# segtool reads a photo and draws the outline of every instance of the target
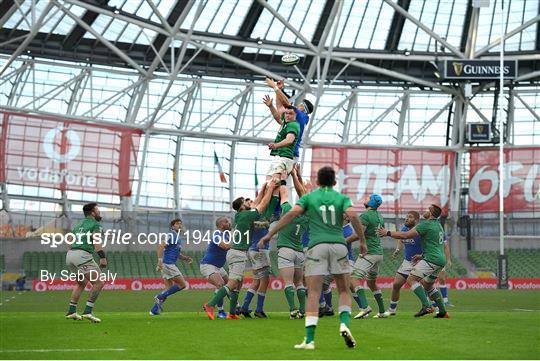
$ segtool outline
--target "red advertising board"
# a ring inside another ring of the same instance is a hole
[[[505,170],[504,187],[504,212],[540,212],[540,148],[512,148],[504,150],[504,166]],[[475,213],[482,212],[499,212],[499,154],[498,150],[471,150],[470,155],[469,202],[469,212]]]
[[[131,185],[136,164],[138,147],[141,130],[118,126],[105,126],[55,117],[4,112],[0,112],[0,182],[15,184],[38,186],[66,190],[126,196],[131,193]]]
[[[103,290],[120,290],[131,291],[160,290],[164,288],[163,279],[157,278],[117,278],[114,283],[106,282]],[[497,279],[493,278],[451,278],[446,280],[450,288],[458,290],[475,289],[497,289]],[[74,282],[56,280],[52,282],[46,281],[34,280],[32,289],[39,292],[52,291],[62,291],[71,290],[75,284]],[[509,288],[515,290],[540,289],[540,278],[511,278],[509,281]],[[205,278],[188,278],[189,289],[215,289]],[[387,277],[378,278],[377,283],[380,288],[388,289],[392,288],[393,278]],[[271,277],[269,287],[274,290],[283,290],[284,284],[281,279]],[[244,289],[250,287],[252,280],[247,278],[243,285]]]
[[[316,180],[316,174],[319,168],[326,165],[332,166],[337,172],[338,183],[336,189],[350,197],[357,210],[361,210],[364,198],[373,193],[380,194],[384,200],[380,210],[385,213],[403,213],[409,210],[425,210],[433,203],[440,204],[447,213],[450,199],[455,153],[450,151],[412,150],[385,148],[346,148],[314,147],[312,154],[312,178]]]

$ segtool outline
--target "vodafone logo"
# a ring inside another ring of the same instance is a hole
[[[270,284],[271,289],[275,290],[279,290],[283,288],[283,284],[281,280],[277,279],[274,279]]]
[[[79,135],[75,131],[71,130],[64,131],[65,128],[60,126],[55,128],[48,131],[44,138],[43,145],[44,152],[46,153],[47,157],[58,163],[65,163],[70,161],[77,157],[80,151],[81,142]],[[55,148],[54,144],[54,140],[58,135],[62,136],[63,131],[68,141],[69,147],[67,152],[63,154],[58,152]]]
[[[467,289],[467,282],[463,280],[457,280],[455,284],[455,289],[458,290],[462,290]]]
[[[141,281],[139,280],[134,280],[131,284],[131,290],[136,291],[140,291],[142,289],[143,285]]]
[[[43,292],[47,290],[47,286],[45,282],[37,282],[34,287],[35,291],[39,292]]]

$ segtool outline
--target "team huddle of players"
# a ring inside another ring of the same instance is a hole
[[[351,313],[351,294],[361,310],[354,318],[366,318],[372,311],[367,301],[363,283],[367,285],[374,295],[378,308],[375,318],[385,318],[396,313],[400,288],[407,282],[422,305],[415,318],[435,311],[430,299],[437,305],[436,318],[448,318],[441,292],[434,286],[440,273],[450,259],[442,226],[438,219],[443,211],[436,205],[431,205],[423,215],[425,219],[422,223],[418,212],[409,212],[404,227],[398,232],[386,231],[383,218],[378,210],[384,200],[375,193],[364,200],[366,211],[359,216],[349,198],[333,189],[336,183],[335,171],[330,166],[323,167],[317,171],[317,187],[312,190],[311,183],[303,181],[297,162],[301,138],[314,106],[307,100],[294,107],[282,89],[283,84],[267,79],[266,83],[276,91],[276,108],[270,96],[263,99],[280,127],[274,143],[269,144],[272,160],[267,179],[255,200],[239,197],[233,201],[234,222],[223,216],[216,220],[216,231],[200,264],[200,271],[216,289],[214,296],[202,306],[209,319],[214,320],[217,307],[217,317],[231,319],[251,316],[250,304],[256,293],[257,298],[254,316],[265,319],[264,304],[270,273],[269,241],[277,234],[278,264],[279,273],[285,284],[284,293],[290,312],[291,319],[305,318],[306,338],[294,347],[298,349],[315,349],[314,336],[319,317],[333,314],[330,283],[334,280],[339,296],[339,332],[348,347],[355,347],[356,342],[349,328]],[[171,222],[171,235],[166,244],[160,244],[157,251],[158,265],[166,284],[166,290],[156,296],[150,314],[159,315],[167,298],[185,288],[187,284],[176,264],[178,258],[191,263],[191,258],[181,254],[181,241],[178,237],[183,222],[176,219]],[[376,281],[383,256],[381,240],[385,235],[399,240],[394,256],[404,247],[405,259],[397,271],[389,309],[385,310],[383,298]],[[87,318],[95,322],[100,320],[92,314],[92,307],[103,284],[94,283],[84,314],[80,317],[76,311],[77,302],[84,286],[78,285],[73,291],[67,318],[74,319]],[[67,254],[67,263],[73,269],[86,271],[100,267],[92,259],[93,246],[83,248],[75,246]],[[86,217],[79,226],[80,231],[99,232],[99,211],[94,203],[83,209]],[[238,302],[246,268],[252,268],[253,280],[242,303]],[[290,174],[299,198],[295,205],[291,204],[286,183]],[[351,244],[359,240],[360,253],[355,261]],[[100,259],[100,266],[106,266],[106,258],[103,250],[95,248]],[[229,313],[224,311],[223,304],[226,297],[229,301]],[[228,273],[224,268],[226,262],[228,266]]]

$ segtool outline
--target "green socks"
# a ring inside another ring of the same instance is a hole
[[[289,306],[289,310],[292,311],[296,309],[295,302],[295,293],[294,286],[290,285],[287,285],[284,290],[287,302]]]
[[[420,284],[421,283],[416,283],[412,285],[411,288],[415,294],[420,300],[423,306],[429,307],[430,305],[430,303],[427,297],[426,293],[424,289]]]
[[[311,342],[314,341],[315,331],[318,320],[318,316],[306,316],[305,320],[306,332],[306,344]]]
[[[361,308],[364,309],[368,307],[368,304],[364,288],[361,286],[357,286],[356,289],[356,293],[359,299],[360,305]]]
[[[443,313],[442,314],[446,313],[446,311],[442,296],[440,292],[439,292],[435,287],[434,292],[430,292],[430,295],[433,300],[437,305],[439,309],[439,313]]]
[[[341,323],[345,324],[345,326],[349,327],[350,323],[350,311],[343,311],[339,313],[340,324]]]
[[[83,314],[91,314],[93,309],[94,304],[90,302],[87,302],[85,308],[83,312]]]
[[[383,298],[382,294],[380,290],[376,290],[378,291],[373,292],[374,297],[377,303],[379,309],[379,313],[384,313],[385,311]]]
[[[307,326],[306,329],[306,344],[311,342],[314,341],[315,332],[316,326]]]
[[[297,295],[299,302],[299,310],[301,313],[305,313],[306,301],[306,289],[302,287],[297,289]]]
[[[230,294],[230,311],[229,309],[230,314],[236,314],[236,311],[237,303],[239,295],[239,291],[231,291]]]
[[[76,309],[77,305],[76,303],[70,302],[69,308],[67,313],[68,315],[71,314],[76,313]]]
[[[217,303],[225,297],[229,292],[228,288],[226,286],[222,286],[218,291],[214,293],[214,295],[210,301],[208,302],[208,306],[209,306],[213,307],[217,305]]]

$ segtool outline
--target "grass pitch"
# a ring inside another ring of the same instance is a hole
[[[408,289],[403,291],[397,315],[389,319],[375,319],[351,320],[351,329],[358,343],[356,349],[347,349],[338,333],[338,316],[321,318],[316,333],[316,351],[295,350],[291,347],[304,337],[304,320],[289,320],[282,291],[268,291],[265,310],[269,312],[270,319],[219,320],[209,321],[199,307],[210,298],[210,291],[187,291],[172,296],[165,304],[165,312],[156,318],[148,315],[154,292],[103,292],[96,303],[95,314],[102,319],[102,324],[93,324],[87,321],[69,321],[64,319],[69,297],[69,292],[2,292],[0,299],[0,359],[332,359],[540,359],[540,292],[487,290],[450,291],[450,300],[456,306],[449,309],[451,319],[434,319],[429,315],[417,320],[412,316],[419,307],[417,300]],[[79,313],[87,297],[86,292],[80,301]],[[384,299],[388,303],[389,291],[384,290]],[[370,304],[374,307],[375,301],[370,297]],[[358,309],[353,305],[353,316]]]

